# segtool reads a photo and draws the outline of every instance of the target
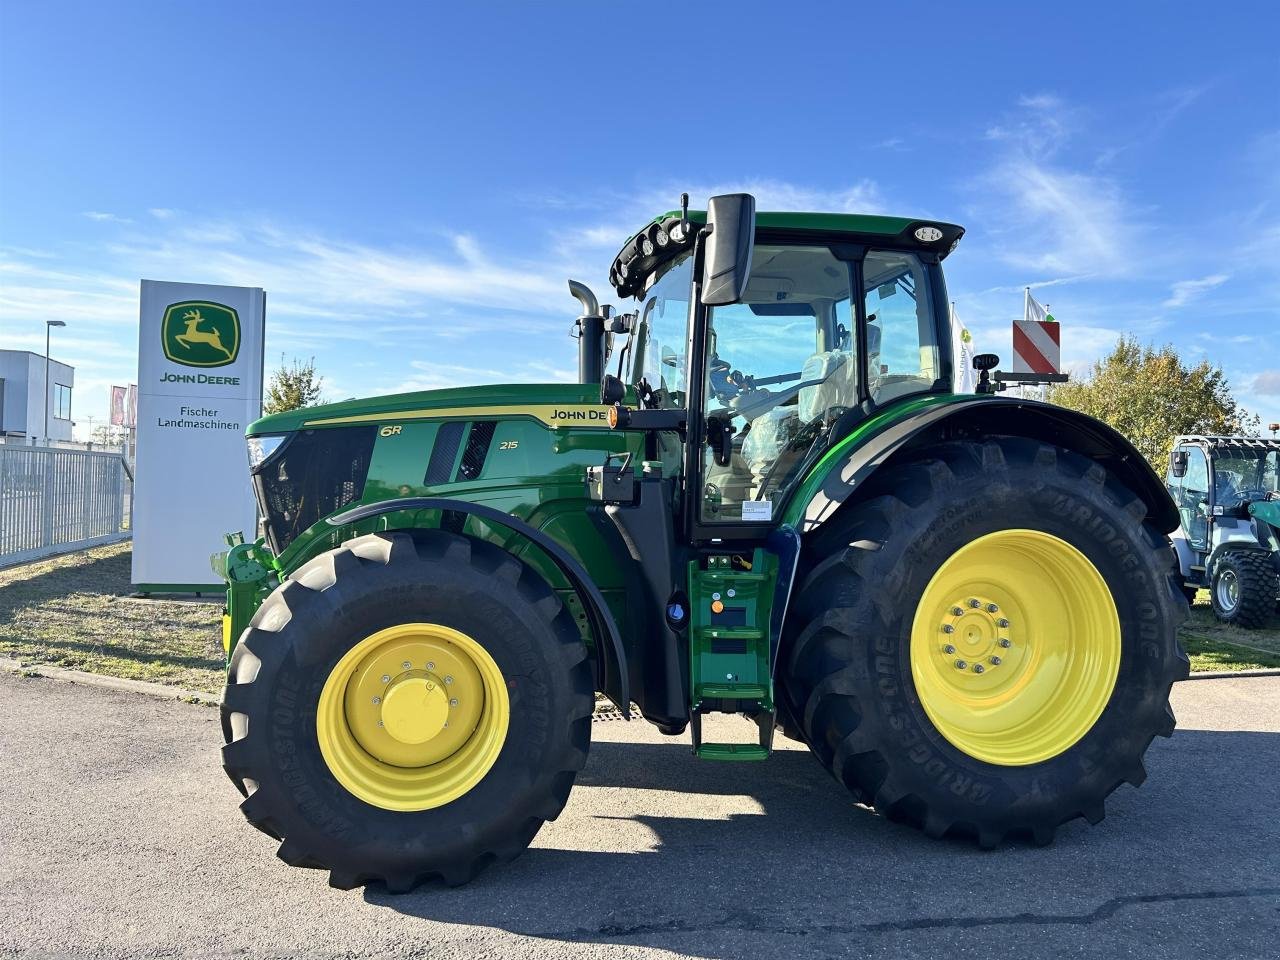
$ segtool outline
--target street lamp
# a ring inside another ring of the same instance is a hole
[[[50,371],[50,336],[52,327],[66,327],[66,322],[59,320],[46,320],[46,360],[45,383],[44,424],[44,442],[47,446],[49,442],[48,432],[49,428],[49,396],[51,392]]]

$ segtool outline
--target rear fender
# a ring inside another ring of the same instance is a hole
[[[630,693],[626,657],[617,625],[602,594],[585,569],[565,548],[545,533],[518,518],[487,505],[445,498],[412,497],[387,500],[356,507],[328,518],[325,522],[336,528],[404,511],[435,510],[466,514],[508,528],[543,551],[566,578],[583,604],[595,642],[596,685],[629,720]],[[392,520],[386,529],[398,529]]]
[[[873,473],[890,460],[909,451],[949,439],[980,440],[994,436],[1026,437],[1072,450],[1096,461],[1118,477],[1147,507],[1147,518],[1167,535],[1179,527],[1179,513],[1162,482],[1140,452],[1110,425],[1076,411],[1050,404],[1013,398],[957,396],[914,409],[902,417],[890,419],[870,436],[850,443],[848,450],[819,464],[825,471],[816,490],[803,504],[792,505],[801,535],[811,533],[832,516],[859,489]]]

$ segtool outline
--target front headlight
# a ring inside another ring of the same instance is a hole
[[[248,459],[251,472],[256,470],[264,461],[274,453],[285,440],[288,435],[269,435],[265,436],[255,436],[247,438]]]

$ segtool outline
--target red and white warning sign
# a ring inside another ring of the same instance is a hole
[[[1013,320],[1013,373],[1058,374],[1060,370],[1060,325],[1055,322],[1030,320]]]

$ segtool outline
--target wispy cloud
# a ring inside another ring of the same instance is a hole
[[[1251,386],[1252,393],[1268,396],[1280,397],[1280,369],[1262,371],[1254,376]]]
[[[1163,301],[1162,306],[1168,308],[1175,308],[1183,306],[1224,283],[1230,278],[1228,274],[1214,274],[1203,278],[1176,282],[1172,285],[1170,297]]]
[[[121,224],[129,224],[133,222],[131,219],[125,218],[109,212],[97,211],[84,211],[83,216],[91,220],[99,222],[107,222]]]

